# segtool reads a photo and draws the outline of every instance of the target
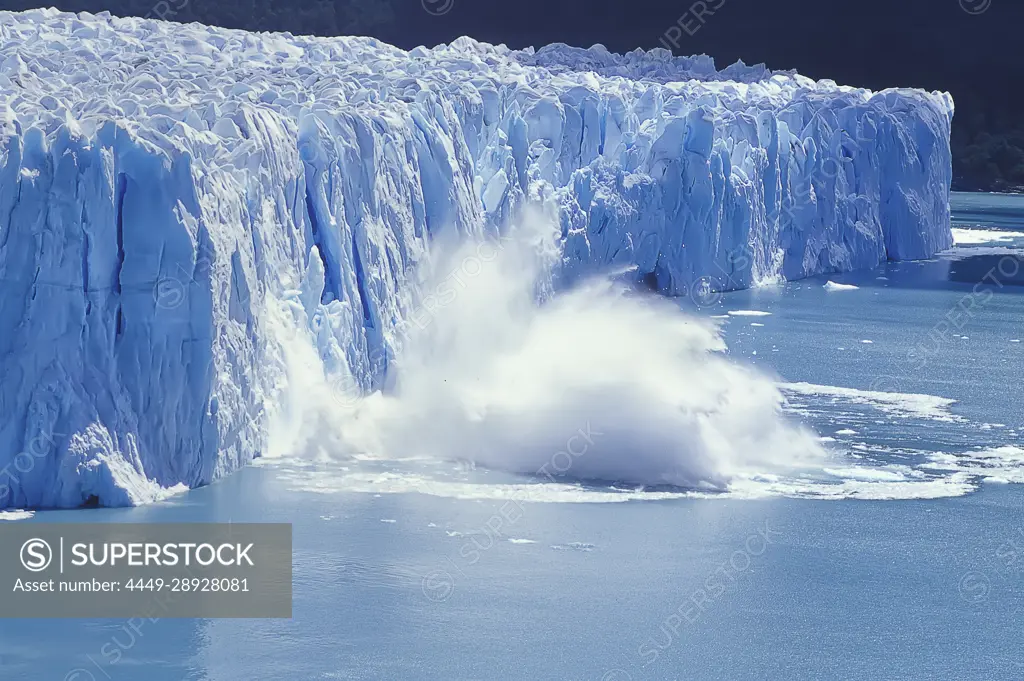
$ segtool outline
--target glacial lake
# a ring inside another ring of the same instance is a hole
[[[589,679],[601,681],[807,679],[1019,679],[1024,677],[1024,408],[1021,388],[1024,363],[1024,197],[954,194],[957,247],[927,262],[889,263],[877,270],[821,277],[724,295],[709,306],[680,305],[720,325],[732,358],[778,376],[792,414],[844,455],[816,477],[752,479],[741,494],[693,495],[671,490],[571,485],[423,462],[355,462],[341,470],[336,464],[278,461],[248,468],[213,485],[143,508],[40,512],[24,522],[291,522],[294,533],[294,617],[290,620],[0,620],[0,679],[42,681],[213,681],[365,679]],[[510,504],[513,492],[526,486],[532,501]]]

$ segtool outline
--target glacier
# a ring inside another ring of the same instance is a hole
[[[598,272],[625,270],[668,296],[687,296],[700,305],[709,293],[877,265],[884,260],[927,258],[952,245],[949,214],[951,96],[906,88],[874,92],[739,63],[719,71],[710,57],[674,57],[664,49],[613,55],[601,46],[515,50],[461,38],[448,45],[405,51],[367,37],[316,38],[42,10],[0,13],[0,448],[0,509],[133,505],[216,480],[267,452],[272,421],[288,385],[279,328],[291,328],[311,340],[308,364],[348,396],[380,389],[407,324],[424,308],[421,269],[444,240],[498,238],[527,206],[544,206],[560,229],[555,281],[564,287]]]

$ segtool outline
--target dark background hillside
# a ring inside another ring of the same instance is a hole
[[[1024,4],[1018,0],[719,0],[668,2],[653,0],[521,0],[498,2],[491,0],[205,0],[0,0],[0,8],[16,10],[52,4],[67,11],[88,11],[205,23],[235,28],[324,35],[367,34],[404,48],[447,42],[463,34],[516,48],[558,41],[584,46],[600,42],[615,52],[669,45],[678,54],[708,53],[722,66],[739,59],[780,69],[794,68],[809,76],[869,87],[911,86],[952,91],[957,104],[953,139],[956,188],[1002,190],[1024,188],[1024,99],[1015,86],[1024,81],[1024,52],[1019,34],[1024,27]],[[677,21],[689,30],[670,29]],[[695,16],[707,7],[703,23]]]

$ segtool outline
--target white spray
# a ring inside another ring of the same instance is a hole
[[[550,274],[558,256],[557,238],[548,221],[533,216],[499,243],[468,243],[439,255],[423,289],[431,304],[416,311],[414,323],[407,324],[386,393],[377,393],[344,408],[306,409],[301,428],[289,427],[276,448],[313,449],[329,457],[371,456],[389,460],[416,457],[468,460],[484,467],[518,473],[581,480],[725,490],[734,478],[820,467],[825,454],[813,433],[788,421],[781,411],[782,397],[772,380],[723,356],[725,346],[713,324],[683,314],[671,301],[654,295],[643,295],[606,279],[595,279],[550,296]],[[288,376],[299,375],[298,388],[302,404],[324,404],[325,383],[318,381],[314,350],[290,352]],[[313,432],[297,442],[298,432]]]

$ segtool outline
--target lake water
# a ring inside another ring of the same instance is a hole
[[[836,453],[835,464],[809,476],[752,478],[727,495],[554,483],[449,464],[354,461],[347,465],[278,461],[247,469],[220,482],[150,507],[38,513],[26,522],[289,522],[294,526],[294,616],[292,620],[0,621],[0,679],[91,681],[386,679],[681,679],[1021,679],[1024,675],[1024,426],[1021,386],[1024,362],[1024,201],[993,195],[954,195],[958,247],[933,260],[732,293],[696,312],[719,322],[733,357],[779,376],[793,417],[805,420]]]

